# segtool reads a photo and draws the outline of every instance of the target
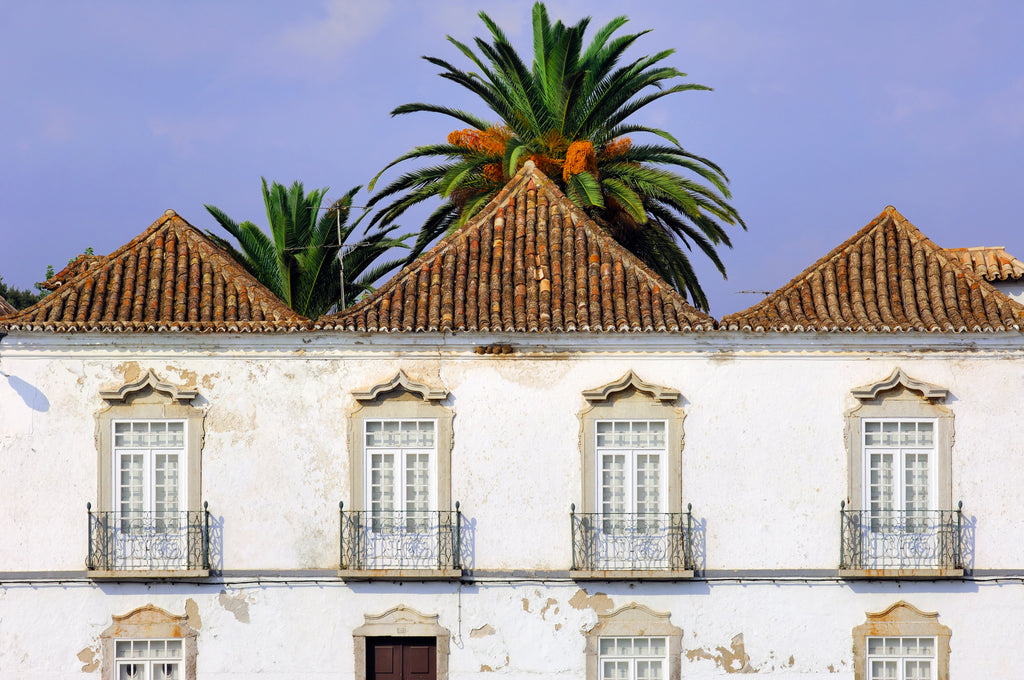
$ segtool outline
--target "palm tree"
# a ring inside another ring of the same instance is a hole
[[[389,234],[400,226],[393,224],[378,227],[351,246],[343,246],[363,216],[348,224],[353,197],[361,187],[355,187],[321,214],[321,204],[328,188],[318,189],[305,194],[303,184],[297,181],[288,188],[276,182],[270,185],[262,178],[262,190],[271,237],[250,221],[237,223],[217,207],[207,204],[206,209],[223,228],[237,240],[240,248],[208,230],[207,235],[227,251],[252,274],[292,309],[309,319],[315,319],[340,302],[342,308],[352,303],[376,281],[402,264],[403,258],[376,263],[392,247],[407,247],[404,243],[408,236],[394,237]],[[341,265],[337,256],[342,249],[345,281],[343,302],[341,287]]]
[[[690,90],[708,90],[706,86],[677,81],[686,74],[661,63],[674,52],[670,49],[619,65],[624,52],[645,32],[613,36],[628,20],[620,16],[598,30],[586,45],[583,38],[590,21],[588,17],[571,26],[550,22],[545,6],[541,2],[533,6],[533,64],[529,69],[501,30],[483,11],[479,15],[490,33],[490,41],[478,37],[473,41],[478,52],[448,35],[448,39],[479,71],[466,72],[439,58],[423,57],[443,70],[439,75],[468,89],[481,98],[500,121],[495,123],[463,110],[423,103],[402,104],[391,115],[425,112],[441,113],[471,127],[451,132],[446,143],[417,147],[393,161],[370,183],[370,190],[386,170],[409,159],[432,159],[434,163],[405,173],[373,195],[368,205],[382,205],[370,224],[390,224],[410,207],[439,195],[444,200],[422,225],[410,260],[440,235],[460,225],[484,206],[528,158],[563,189],[567,196],[696,305],[706,310],[709,305],[685,251],[697,247],[726,275],[715,247],[731,246],[726,225],[745,225],[729,201],[728,179],[718,165],[681,147],[675,137],[665,130],[628,121],[634,113],[667,95]],[[647,133],[657,138],[654,143],[634,144],[628,134]]]

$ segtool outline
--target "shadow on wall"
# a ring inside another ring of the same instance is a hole
[[[701,576],[706,568],[707,518],[699,518],[694,517],[691,529],[690,543],[691,545],[691,567],[695,574]]]
[[[964,517],[960,529],[960,539],[961,553],[960,557],[962,566],[966,573],[972,572],[974,568],[975,558],[975,548],[977,517],[972,515],[970,518]]]
[[[219,572],[223,570],[224,517],[210,515],[209,556],[210,570]]]
[[[469,517],[463,513],[462,518],[461,530],[459,537],[460,542],[459,551],[461,569],[468,570],[474,569],[475,565],[476,548],[475,543],[477,523],[478,519]]]
[[[19,377],[0,372],[0,375],[6,378],[8,383],[30,409],[42,413],[46,412],[50,409],[50,404],[47,398],[42,392],[32,385]]]

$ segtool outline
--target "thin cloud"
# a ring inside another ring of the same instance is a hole
[[[284,47],[318,60],[333,61],[350,49],[361,44],[379,32],[391,12],[391,3],[386,0],[374,0],[370,2],[352,2],[348,0],[330,0],[324,3],[325,16],[317,20],[309,21],[286,30],[282,37]]]

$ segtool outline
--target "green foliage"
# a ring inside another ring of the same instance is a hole
[[[409,103],[392,110],[392,116],[421,112],[440,113],[472,127],[449,134],[448,143],[419,146],[396,159],[377,175],[370,187],[391,167],[410,160],[430,159],[434,164],[407,172],[379,190],[368,203],[380,207],[370,224],[392,224],[407,208],[437,196],[443,201],[421,227],[411,260],[439,236],[465,222],[491,199],[527,159],[531,159],[575,202],[698,307],[707,309],[708,303],[686,253],[695,246],[725,275],[716,247],[731,246],[726,226],[746,227],[729,201],[728,179],[718,165],[681,147],[676,137],[666,130],[628,122],[636,112],[670,94],[710,88],[680,81],[686,74],[663,64],[673,50],[624,61],[625,52],[645,33],[615,35],[628,19],[620,16],[597,30],[587,43],[584,38],[591,19],[585,18],[571,26],[551,22],[543,3],[533,6],[533,62],[528,66],[490,17],[479,13],[490,38],[475,38],[471,47],[449,36],[448,41],[471,63],[473,71],[465,71],[440,58],[423,57],[441,69],[440,76],[475,93],[498,119],[496,124],[465,111],[426,103]],[[657,143],[635,146],[627,136],[639,133],[653,135]]]
[[[4,284],[0,276],[0,296],[7,300],[14,308],[19,310],[24,309],[39,301],[45,294],[45,292],[34,293],[26,289],[18,289]]]
[[[403,243],[409,235],[398,237],[390,235],[400,226],[393,224],[368,230],[361,239],[350,245],[346,243],[363,216],[349,224],[353,196],[362,188],[357,186],[321,213],[321,205],[328,188],[305,192],[302,183],[296,181],[289,188],[274,181],[270,186],[262,179],[262,191],[271,236],[249,221],[237,223],[217,207],[210,205],[205,206],[220,226],[236,239],[238,247],[208,230],[207,234],[293,310],[309,319],[316,319],[341,301],[339,251],[343,251],[345,282],[345,299],[341,307],[351,304],[378,279],[401,265],[402,259],[377,262],[391,247],[408,247]]]

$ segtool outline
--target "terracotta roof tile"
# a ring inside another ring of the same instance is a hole
[[[44,290],[54,291],[79,274],[89,271],[101,265],[105,259],[105,256],[97,255],[89,255],[84,253],[79,255],[68,264],[64,269],[52,276],[40,285]]]
[[[571,203],[550,180],[528,161],[506,187],[480,212],[360,303],[338,314],[321,317],[315,328],[372,332],[550,332],[573,331],[638,332],[711,330],[715,319],[699,311]]]
[[[970,268],[979,276],[987,281],[1018,281],[1024,279],[1024,263],[1006,252],[1004,247],[973,247],[965,248],[946,249],[948,253],[959,259],[964,266]]]
[[[889,206],[867,226],[757,305],[722,318],[719,328],[733,330],[776,331],[868,331],[984,332],[1021,329],[1024,308],[994,288],[955,254],[936,246],[894,208]]]
[[[17,311],[3,296],[0,296],[0,317],[7,316],[5,315],[11,314]]]
[[[140,235],[110,255],[87,259],[62,280],[58,288],[38,303],[0,321],[0,328],[11,330],[64,332],[85,331],[122,332],[179,331],[204,332],[279,332],[307,329],[310,322],[290,309],[207,237],[172,211],[168,211]]]

